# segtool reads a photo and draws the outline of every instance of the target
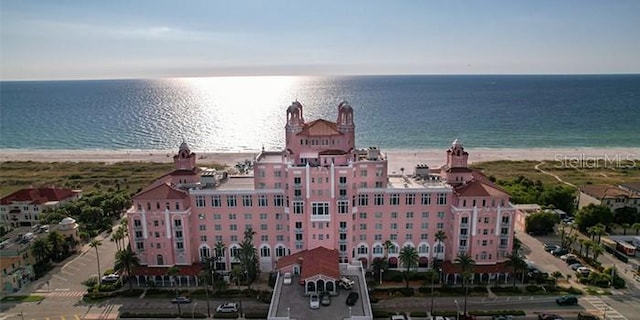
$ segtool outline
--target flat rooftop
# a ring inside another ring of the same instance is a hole
[[[219,190],[255,190],[254,181],[254,176],[230,176],[227,180],[220,184],[217,188]]]
[[[261,152],[263,153],[259,154],[255,161],[258,163],[283,163],[282,153],[280,152]]]
[[[416,179],[412,177],[397,175],[390,175],[388,179],[388,188],[403,189],[412,189],[437,188],[441,188],[446,186],[445,182],[440,181],[439,177],[435,176],[430,177],[425,179]]]

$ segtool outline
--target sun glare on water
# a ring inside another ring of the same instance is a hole
[[[184,138],[188,141],[192,140],[196,148],[210,150],[215,149],[220,150],[219,145],[234,145],[237,149],[228,151],[247,150],[257,150],[263,146],[267,148],[282,147],[282,129],[284,125],[286,107],[295,99],[296,87],[301,77],[285,76],[265,76],[261,77],[226,77],[204,78],[180,78],[171,80],[180,83],[189,93],[192,108],[190,117],[197,119],[194,124],[198,129],[197,136]]]

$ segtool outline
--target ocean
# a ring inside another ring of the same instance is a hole
[[[175,150],[184,139],[195,151],[253,151],[261,148],[278,149],[283,148],[286,108],[296,99],[304,105],[304,119],[309,121],[319,118],[336,121],[338,103],[346,99],[353,107],[357,133],[356,142],[359,147],[378,146],[384,149],[445,149],[456,137],[472,148],[597,147],[640,147],[640,75],[430,75],[426,76],[384,76],[310,77],[296,76],[185,78],[142,80],[43,81],[0,81],[0,149],[165,150]]]

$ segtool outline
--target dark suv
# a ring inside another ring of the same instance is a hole
[[[569,295],[564,295],[566,296],[562,296],[556,299],[557,304],[560,305],[575,305],[579,302],[578,301],[577,297]]]
[[[578,316],[578,320],[600,320],[600,317],[599,317],[587,312],[579,312]]]

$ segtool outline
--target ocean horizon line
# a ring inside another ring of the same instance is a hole
[[[432,76],[437,77],[472,77],[476,76],[481,77],[486,76],[490,77],[511,76],[516,77],[521,76],[525,77],[546,76],[554,77],[571,76],[640,76],[640,72],[623,72],[601,73],[547,73],[542,73],[415,73],[361,74],[258,74],[252,75],[246,74],[194,75],[187,75],[148,77],[144,77],[84,78],[71,78],[67,79],[63,78],[33,79],[0,79],[0,83],[5,82],[64,82],[97,81],[114,81],[137,80],[147,81],[152,80],[188,79],[197,78],[254,78],[263,77],[292,77],[325,78],[346,78],[369,77],[428,77]]]

